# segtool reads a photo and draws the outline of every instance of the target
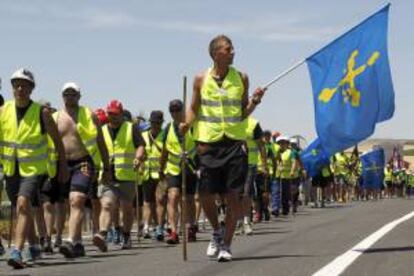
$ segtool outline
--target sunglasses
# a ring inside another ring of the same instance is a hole
[[[73,92],[64,92],[62,95],[65,97],[75,97],[79,95],[79,93]]]

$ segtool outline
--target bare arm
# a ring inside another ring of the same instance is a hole
[[[102,130],[98,122],[97,118],[95,114],[92,114],[92,117],[94,122],[97,129],[97,145],[100,152],[103,164],[104,171],[108,171],[110,170],[109,155],[103,136]]]
[[[59,166],[58,178],[61,183],[65,182],[68,176],[67,165],[64,146],[60,137],[57,126],[53,119],[51,115],[51,112],[46,108],[45,107],[42,111],[42,118],[44,123],[45,129],[47,133],[51,138],[52,139],[58,154]]]
[[[166,148],[165,144],[164,144],[161,155],[160,160],[160,171],[161,175],[159,176],[163,175],[163,173],[165,169],[168,158],[168,150],[167,152]]]
[[[267,170],[266,150],[263,141],[260,139],[257,140],[257,144],[259,149],[260,156],[262,163],[263,168],[262,168],[265,173]]]

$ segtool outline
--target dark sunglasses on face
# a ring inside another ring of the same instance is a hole
[[[74,97],[78,96],[78,93],[70,92],[64,92],[62,95],[65,97]]]

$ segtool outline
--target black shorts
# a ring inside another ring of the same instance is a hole
[[[202,193],[224,194],[231,191],[242,195],[244,191],[244,187],[248,170],[248,164],[246,151],[243,148],[243,142],[230,140],[229,140],[211,144],[199,143],[197,146],[197,151],[199,155],[200,169],[200,179],[199,192]]]
[[[62,185],[61,193],[64,198],[68,198],[70,192],[79,192],[84,194],[89,198],[93,192],[93,183],[95,179],[95,167],[92,159],[89,155],[85,157],[78,160],[68,160],[69,173],[70,175],[69,180],[66,184]]]
[[[190,195],[194,195],[196,191],[197,179],[197,178],[196,174],[188,172],[186,178],[186,193]],[[166,176],[167,186],[168,184],[168,189],[173,188],[177,188],[181,190],[182,186],[182,174],[176,175],[176,176],[168,174]]]
[[[312,177],[312,186],[315,187],[325,188],[326,187],[331,183],[333,183],[333,178],[332,176],[326,177],[320,176],[322,175],[316,175],[318,176]]]
[[[153,179],[151,178],[143,182],[142,187],[142,193],[139,193],[143,195],[143,200],[146,202],[152,203],[156,201],[156,189],[159,182],[159,179]]]
[[[5,176],[6,187],[6,191],[9,198],[13,206],[16,206],[18,196],[23,196],[29,198],[33,207],[40,207],[40,188],[47,178],[47,175],[40,175],[29,177],[22,177],[19,175],[9,176]]]
[[[61,191],[60,193],[61,188],[56,178],[50,179],[48,178],[43,184],[40,191],[40,201],[42,204],[48,202],[52,204],[57,203],[55,202],[63,203],[64,201],[64,196],[63,198]]]
[[[141,206],[142,208],[144,199],[143,194],[143,185],[138,185],[138,202],[140,208]],[[136,208],[137,206],[137,201],[136,196],[135,194],[133,201],[133,207]]]
[[[385,181],[385,184],[387,188],[392,188],[393,184],[392,186],[392,181]]]

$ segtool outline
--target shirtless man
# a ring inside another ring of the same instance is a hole
[[[68,239],[59,249],[60,253],[69,258],[84,256],[85,252],[82,243],[82,226],[85,202],[94,182],[95,172],[96,167],[103,163],[103,169],[102,182],[109,182],[111,178],[108,153],[97,119],[89,109],[79,105],[80,96],[80,88],[74,83],[66,83],[61,90],[65,107],[53,115],[57,123],[59,133],[65,146],[65,151],[70,173],[70,178],[68,183],[64,185],[65,195],[69,194],[70,213],[69,222],[69,235]]]

